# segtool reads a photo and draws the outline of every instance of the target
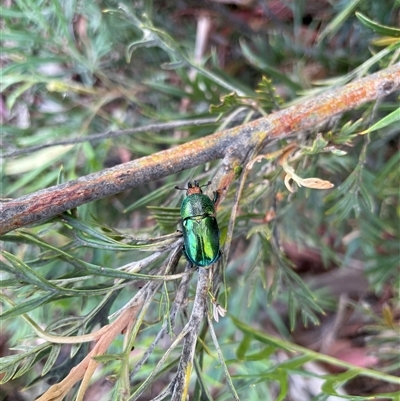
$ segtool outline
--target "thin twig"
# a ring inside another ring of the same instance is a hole
[[[218,354],[228,385],[229,388],[232,394],[233,399],[239,401],[239,397],[234,386],[229,372],[221,349],[219,345],[217,336],[214,329],[212,320],[208,314],[207,316],[208,323],[209,325],[209,329],[210,333]]]
[[[192,275],[188,274],[183,277],[176,293],[175,299],[171,308],[170,314],[170,318],[172,330],[175,326],[176,318],[179,311],[183,306],[187,297],[191,276]],[[169,322],[165,321],[161,329],[151,344],[147,349],[140,360],[136,364],[134,368],[130,374],[130,381],[132,382],[133,378],[143,365],[146,361],[153,351],[158,342],[164,337],[168,330]],[[188,267],[185,272],[192,268]]]
[[[127,401],[133,401],[137,400],[140,396],[153,381],[153,379],[160,370],[168,358],[171,353],[178,345],[182,339],[186,336],[190,329],[189,322],[181,331],[173,342],[168,349],[160,359],[155,367],[148,377],[144,381],[136,391],[131,396]]]
[[[199,126],[209,124],[213,124],[217,122],[217,118],[212,118],[199,119],[174,121],[163,123],[155,123],[144,126],[122,130],[111,131],[93,134],[81,137],[76,137],[58,141],[51,142],[22,149],[17,150],[7,153],[2,154],[1,157],[5,158],[9,158],[38,151],[50,147],[65,145],[77,144],[87,142],[94,142],[100,140],[112,138],[139,133],[148,132],[157,132],[179,128],[193,126]]]

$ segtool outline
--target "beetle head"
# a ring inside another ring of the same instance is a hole
[[[202,192],[201,188],[204,187],[205,187],[211,184],[211,181],[208,181],[208,183],[201,186],[200,186],[198,181],[194,179],[193,184],[190,182],[188,182],[187,188],[181,188],[177,186],[175,186],[175,189],[182,190],[186,190],[186,195],[188,196],[194,194],[202,194]]]

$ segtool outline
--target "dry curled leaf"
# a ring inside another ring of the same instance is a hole
[[[227,310],[223,308],[220,304],[216,303],[213,303],[213,316],[215,321],[218,322],[219,322],[219,316],[224,317],[227,311]]]
[[[302,179],[301,182],[301,186],[302,186],[315,189],[328,189],[333,187],[335,185],[328,181],[313,177],[314,178],[310,178]]]
[[[295,192],[295,190],[292,186],[290,182],[292,179],[300,187],[306,187],[314,189],[327,189],[331,188],[335,185],[329,181],[324,180],[314,177],[306,178],[302,178],[296,174],[293,168],[288,164],[288,160],[289,154],[293,151],[290,149],[284,153],[280,159],[280,163],[282,167],[286,173],[284,180],[285,185],[287,189],[291,192]]]
[[[306,187],[314,189],[330,189],[335,185],[329,181],[320,179],[315,177],[307,178],[303,179],[292,172],[288,172],[285,176],[284,182],[287,189],[291,192],[295,192],[295,190],[290,183],[292,179],[300,187]]]

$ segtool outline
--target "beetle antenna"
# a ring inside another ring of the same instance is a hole
[[[213,181],[208,181],[207,184],[205,184],[201,186],[200,187],[200,188],[209,186],[212,182]]]
[[[175,186],[175,189],[180,190],[187,190],[187,188],[180,188],[179,186]]]

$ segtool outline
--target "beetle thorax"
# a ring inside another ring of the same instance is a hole
[[[196,186],[191,186],[193,187],[188,187],[187,190],[186,195],[189,196],[195,194],[202,194],[202,191],[200,187]]]
[[[214,215],[215,211],[213,203],[209,197],[201,193],[195,193],[186,197],[183,201],[181,207],[181,215],[183,219],[189,218],[193,218],[197,216],[209,216]]]

